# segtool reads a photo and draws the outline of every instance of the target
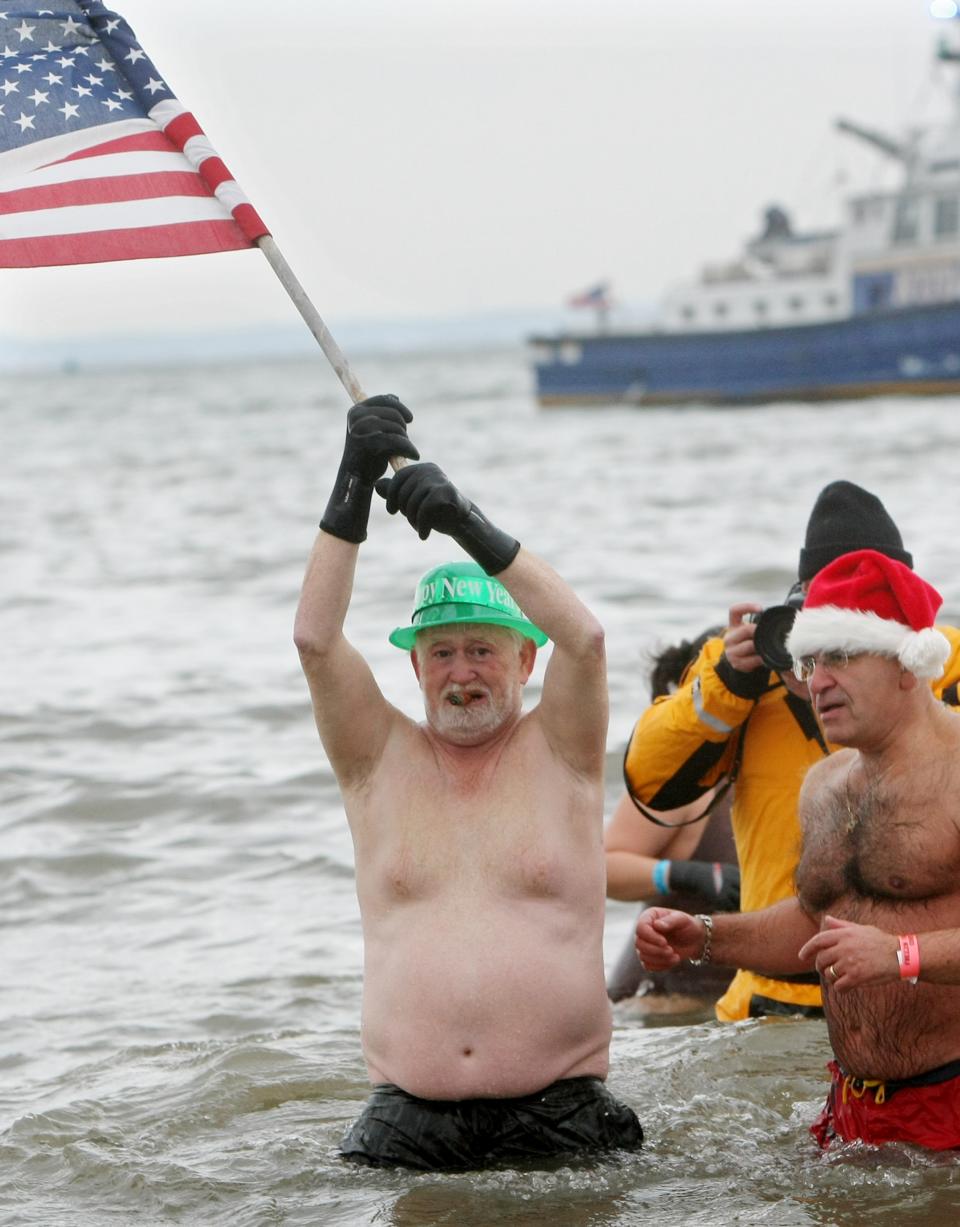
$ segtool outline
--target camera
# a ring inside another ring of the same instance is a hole
[[[803,604],[802,586],[799,581],[791,587],[783,604],[769,607],[759,612],[746,614],[743,620],[756,625],[754,644],[757,653],[768,668],[781,673],[792,669],[793,661],[784,644],[792,628],[796,614]]]

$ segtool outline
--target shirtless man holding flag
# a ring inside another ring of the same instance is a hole
[[[602,957],[605,883],[602,826],[607,705],[603,631],[598,622],[554,571],[489,522],[432,463],[411,464],[383,479],[390,456],[419,459],[406,428],[413,415],[394,397],[381,395],[351,408],[341,465],[305,577],[294,630],[323,746],[338,779],[354,843],[364,946],[363,1050],[374,1092],[341,1145],[344,1155],[363,1162],[433,1169],[481,1166],[489,1162],[640,1145],[643,1135],[635,1115],[605,1090],[611,1024]],[[423,539],[433,530],[449,534],[475,560],[436,567],[418,585],[412,622],[390,634],[391,643],[409,652],[427,715],[419,724],[387,702],[362,655],[344,638],[343,627],[375,485],[391,513],[402,512]],[[537,707],[522,712],[522,689],[548,636],[554,642]]]

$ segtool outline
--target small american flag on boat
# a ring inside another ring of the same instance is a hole
[[[601,282],[568,298],[568,306],[575,308],[593,308],[603,310],[607,309],[611,306],[610,291],[610,286],[608,282]]]

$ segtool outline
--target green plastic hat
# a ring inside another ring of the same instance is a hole
[[[475,562],[452,562],[435,567],[422,576],[417,585],[414,609],[410,626],[396,628],[389,636],[389,641],[400,649],[409,650],[413,647],[418,631],[431,627],[463,623],[493,624],[511,628],[530,638],[540,647],[547,643],[547,635],[527,619],[518,605],[499,580],[490,576]]]

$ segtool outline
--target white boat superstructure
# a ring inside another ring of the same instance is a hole
[[[747,244],[739,259],[703,268],[697,281],[680,285],[665,294],[658,327],[667,332],[734,331],[840,320],[863,312],[960,300],[960,83],[955,83],[949,117],[941,124],[910,130],[903,138],[895,138],[846,119],[837,120],[838,130],[866,143],[900,166],[901,181],[894,190],[856,193],[845,200],[843,220],[837,230],[804,233],[795,231],[787,212],[777,204],[767,208],[761,233]],[[960,55],[942,44],[937,55],[942,63],[957,63]]]

